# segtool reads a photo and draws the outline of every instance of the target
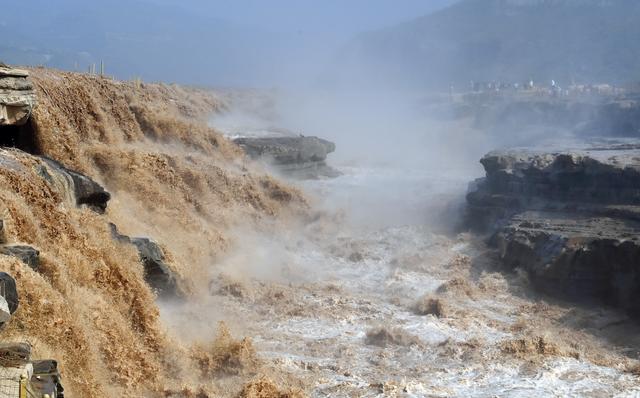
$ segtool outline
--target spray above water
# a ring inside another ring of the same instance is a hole
[[[485,217],[511,215],[512,204],[538,205],[519,191],[554,192],[557,174],[581,165],[564,156],[550,168],[531,169],[524,159],[499,155],[477,162],[488,150],[560,139],[573,140],[606,128],[636,134],[635,100],[619,87],[569,82],[567,70],[539,60],[561,59],[549,37],[556,29],[508,31],[561,15],[567,20],[555,27],[574,42],[583,23],[593,10],[607,18],[586,25],[607,27],[619,8],[606,2],[475,1],[397,2],[370,1],[260,4],[250,0],[251,7],[166,0],[146,0],[95,13],[100,7],[64,0],[58,6],[53,19],[33,14],[42,26],[26,36],[49,34],[52,39],[15,47],[16,54],[47,44],[46,59],[64,63],[78,55],[95,64],[95,54],[104,53],[115,73],[169,78],[187,83],[244,87],[211,90],[168,84],[157,84],[33,68],[31,76],[39,103],[29,118],[30,149],[0,151],[0,212],[5,226],[2,244],[29,245],[41,254],[39,268],[0,254],[0,264],[16,278],[22,303],[3,336],[30,341],[37,356],[58,358],[67,391],[78,396],[254,397],[349,396],[610,396],[638,393],[637,328],[626,315],[599,304],[580,306],[541,295],[525,270],[509,272],[502,267],[507,252],[490,247],[483,237],[466,231],[464,220],[469,183],[486,172],[495,179],[471,185],[480,189],[470,196]],[[53,171],[43,155],[93,179],[111,195],[108,205],[77,202],[75,181]],[[157,261],[180,287],[181,297],[160,296],[150,283],[146,261]],[[529,258],[531,222],[492,239]],[[600,42],[587,34],[589,46],[572,45],[571,58],[586,47],[599,54]],[[582,79],[610,74],[573,64]],[[146,257],[137,251],[130,236],[149,245]],[[453,3],[454,7],[395,26],[391,26]],[[99,20],[123,9],[148,11]],[[608,208],[603,216],[630,213],[627,207]],[[575,225],[571,212],[561,226]],[[523,76],[529,67],[542,77]],[[577,207],[563,202],[561,212]]]

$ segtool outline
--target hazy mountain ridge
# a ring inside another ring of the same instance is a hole
[[[314,15],[313,8],[302,12],[300,2],[291,10],[282,7],[287,1],[278,1],[282,8],[267,7],[255,1],[245,1],[246,11],[237,3],[232,5],[201,0],[182,2],[175,0],[117,0],[99,3],[88,3],[77,0],[58,0],[54,7],[46,0],[31,0],[26,2],[11,2],[3,6],[0,15],[0,60],[13,64],[42,65],[56,68],[84,71],[91,65],[105,61],[107,74],[126,79],[137,77],[153,81],[175,81],[179,83],[233,86],[268,86],[314,79],[337,48],[350,39],[359,26],[376,26],[351,20],[355,5],[345,6],[334,2],[331,9],[343,10],[345,14],[329,25],[321,23],[323,15]],[[439,8],[454,0],[435,0],[420,8],[426,11]],[[376,8],[361,1],[362,11],[370,13]],[[369,24],[379,20],[369,15]],[[290,30],[293,25],[301,25],[301,29]],[[295,12],[303,14],[298,19]]]
[[[402,81],[402,76],[420,76],[417,80],[402,82],[414,85],[423,85],[444,88],[451,84],[468,86],[470,81],[499,81],[522,82],[531,78],[538,81],[556,80],[566,84],[571,81],[592,83],[597,82],[621,83],[640,79],[640,45],[637,39],[640,35],[640,3],[628,0],[465,0],[446,9],[391,28],[362,35],[344,52],[354,54],[351,59],[354,64],[369,64],[374,60],[382,60],[376,72],[398,77]]]
[[[0,45],[0,59],[16,64],[42,65],[65,69],[86,71],[89,65],[104,61],[107,73],[123,78],[142,77],[148,80],[180,81],[187,83],[205,83],[216,84],[215,80],[232,82],[241,72],[259,74],[255,65],[262,55],[258,50],[270,48],[268,44],[275,41],[274,35],[197,13],[175,6],[154,5],[141,1],[113,1],[106,4],[84,4],[75,0],[61,1],[54,10],[41,0],[36,0],[25,7],[15,4],[7,6],[0,18],[0,36],[9,38]],[[20,17],[26,15],[33,16],[35,23],[25,24]],[[248,48],[256,51],[242,51]]]

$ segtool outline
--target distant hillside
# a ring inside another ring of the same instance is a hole
[[[530,79],[549,82],[552,78],[564,85],[573,80],[577,82],[604,82],[617,83],[640,80],[640,2],[636,0],[464,0],[446,9],[391,28],[362,35],[343,51],[342,62],[347,66],[351,65],[360,75],[362,66],[376,65],[375,76],[383,75],[406,84],[444,88],[452,84],[468,87],[470,81],[501,81],[522,82]]]
[[[140,77],[148,81],[174,81],[178,83],[224,86],[270,86],[313,79],[334,52],[354,35],[350,30],[358,26],[377,27],[374,21],[385,20],[386,16],[376,17],[358,11],[357,3],[369,12],[376,7],[367,7],[365,0],[341,6],[337,0],[328,5],[307,1],[311,10],[304,9],[302,3],[291,0],[274,1],[272,5],[266,6],[258,0],[253,1],[221,2],[202,0],[112,0],[104,2],[90,2],[79,0],[29,0],[8,2],[2,5],[0,13],[0,60],[13,64],[41,65],[62,69],[86,71],[90,65],[105,60],[107,73],[123,79]],[[431,10],[439,8],[455,0],[430,0],[420,10]],[[358,20],[350,18],[355,13]]]
[[[107,73],[122,78],[142,77],[146,80],[204,84],[233,84],[255,80],[270,72],[262,70],[261,60],[269,55],[275,42],[282,47],[286,46],[276,35],[240,26],[177,6],[152,4],[135,0],[115,0],[107,2],[83,2],[79,0],[62,0],[53,7],[47,0],[31,0],[27,2],[10,2],[3,6],[0,15],[0,60],[14,64],[40,65],[71,70],[86,71],[89,65],[104,60]]]

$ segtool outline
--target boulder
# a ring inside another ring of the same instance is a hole
[[[249,156],[258,158],[269,157],[273,159],[276,164],[286,164],[310,162],[321,161],[325,160],[328,154],[335,151],[335,144],[326,140],[315,137],[293,136],[283,136],[281,137],[256,137],[238,138],[233,141],[243,148]]]
[[[497,248],[503,263],[509,269],[521,268],[526,271],[534,287],[543,292],[575,300],[594,300],[621,308],[636,316],[640,315],[640,304],[634,299],[640,291],[640,196],[640,142],[606,140],[560,149],[515,149],[490,152],[481,160],[487,176],[471,184],[467,199],[467,224],[474,230],[486,233],[490,236],[489,242]]]
[[[31,83],[28,79],[28,72],[24,70],[10,68],[0,62],[0,126],[19,126],[26,123],[32,112],[33,108],[36,104],[36,97]]]
[[[113,238],[124,243],[135,245],[144,268],[145,280],[157,293],[160,297],[175,297],[183,295],[178,286],[177,279],[174,273],[171,269],[165,262],[165,256],[159,245],[155,242],[148,238],[142,237],[129,237],[119,233],[116,226],[111,223],[110,225]]]
[[[30,246],[22,245],[6,245],[1,247],[0,248],[0,254],[16,257],[36,271],[38,271],[39,265],[39,251],[34,248]]]

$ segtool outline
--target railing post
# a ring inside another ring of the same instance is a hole
[[[23,373],[23,374],[20,375],[19,388],[19,398],[27,398],[27,375]]]

